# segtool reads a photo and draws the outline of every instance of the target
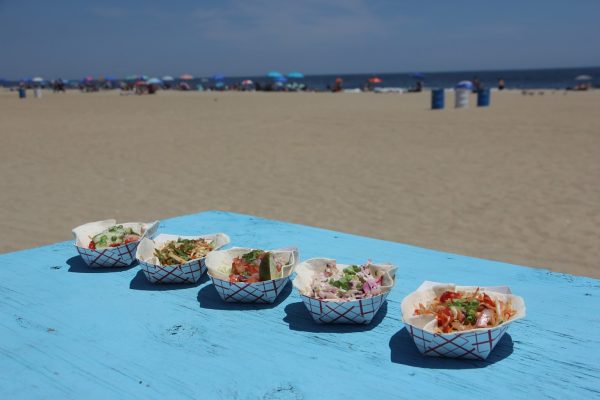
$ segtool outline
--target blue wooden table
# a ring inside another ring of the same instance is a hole
[[[271,248],[298,245],[302,259],[320,256],[335,257],[339,262],[389,261],[399,266],[398,282],[380,313],[370,326],[323,326],[314,324],[299,297],[289,285],[275,305],[244,305],[223,303],[207,278],[195,286],[150,285],[136,266],[122,270],[91,270],[83,263],[70,241],[0,256],[0,399],[105,399],[109,398],[170,399],[258,399],[439,398],[446,399],[497,398],[600,398],[600,281],[591,279],[428,250],[400,244],[225,212],[208,212],[162,221],[159,232],[186,234],[225,232],[231,236],[233,245]],[[418,353],[400,320],[399,301],[425,280],[478,285],[507,284],[527,302],[527,318],[513,324],[487,361],[454,360],[424,357]]]

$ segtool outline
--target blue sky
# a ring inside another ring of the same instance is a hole
[[[188,0],[156,1],[66,1],[0,0],[0,77],[12,79],[35,75],[74,78],[90,75],[122,76],[137,73],[156,75],[189,73],[205,77],[220,72],[229,76],[260,75],[273,69],[285,72],[297,70],[310,74],[329,73],[356,73],[564,67],[600,65],[600,0],[554,1],[471,1],[331,0],[327,1],[247,0],[195,1]]]

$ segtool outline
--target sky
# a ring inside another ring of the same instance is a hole
[[[190,73],[195,76],[210,76],[218,72],[230,76],[258,76],[272,69],[283,72],[296,71],[311,74],[455,71],[600,66],[600,0],[555,1],[551,0],[487,1],[436,0],[422,1],[382,0],[221,0],[121,1],[0,0],[0,78],[17,79],[29,76],[76,78],[85,76],[146,74],[156,76]]]

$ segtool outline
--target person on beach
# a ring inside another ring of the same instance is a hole
[[[342,92],[343,82],[342,78],[338,77],[339,78],[336,78],[334,85],[332,89],[332,92]]]
[[[498,78],[498,90],[504,90],[505,86],[505,84],[504,79],[500,78]]]
[[[473,88],[473,92],[477,92],[483,88],[483,86],[480,80],[476,75],[472,80]]]

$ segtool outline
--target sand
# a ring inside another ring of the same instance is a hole
[[[151,220],[214,209],[233,211],[364,235],[462,254],[600,278],[600,92],[570,93],[545,91],[545,95],[523,96],[519,91],[492,93],[492,107],[429,111],[429,94],[237,93],[160,93],[154,96],[119,96],[117,92],[52,94],[19,100],[16,93],[0,92],[0,251],[5,252],[70,239],[72,228],[85,222],[113,217],[119,220]],[[447,105],[453,102],[452,94],[447,94]]]

